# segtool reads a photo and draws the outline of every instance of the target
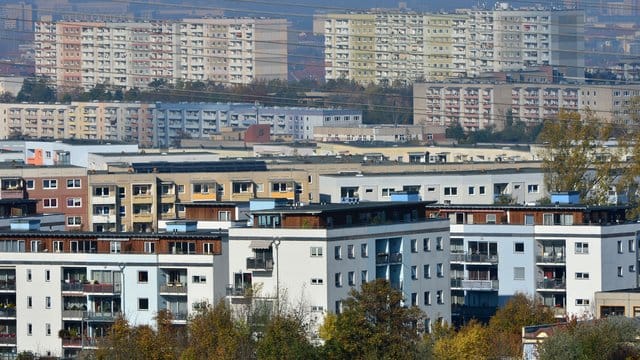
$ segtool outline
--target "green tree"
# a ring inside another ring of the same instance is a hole
[[[437,359],[446,360],[469,359],[483,359],[490,358],[491,344],[489,331],[481,324],[475,321],[471,321],[456,332],[450,332],[444,336],[439,337],[433,344],[433,356]]]
[[[268,324],[262,337],[257,344],[257,353],[258,359],[264,360],[311,359],[318,358],[318,352],[309,341],[302,320],[296,316],[288,314],[286,315],[278,315],[272,318]]]
[[[592,321],[579,322],[556,331],[538,347],[539,360],[570,360],[593,359],[613,360],[618,359],[640,359],[640,347],[637,340],[640,335],[640,324],[637,320],[623,317],[611,317]]]
[[[496,357],[518,357],[522,352],[521,337],[522,327],[532,325],[553,323],[556,321],[552,310],[538,301],[521,293],[517,293],[509,299],[505,305],[499,309],[496,313],[490,320],[488,327],[489,337],[492,347],[491,354]]]
[[[42,78],[38,79],[34,78],[26,78],[23,83],[22,87],[17,96],[15,101],[22,102],[52,102],[56,100],[55,92],[52,87],[49,86],[46,80]]]
[[[349,297],[344,302],[344,311],[337,316],[334,336],[327,341],[328,357],[338,359],[416,359],[420,340],[416,325],[422,323],[424,314],[417,307],[406,307],[402,305],[403,293],[393,288],[386,280],[378,279],[364,284],[360,291],[352,290]]]

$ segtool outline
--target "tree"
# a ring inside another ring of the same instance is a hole
[[[555,332],[538,347],[539,360],[556,360],[601,359],[605,360],[624,359],[640,359],[640,347],[637,340],[640,335],[640,324],[637,319],[633,319],[622,317],[610,317],[603,319],[581,322],[566,327]]]
[[[340,359],[408,359],[415,358],[418,350],[418,344],[420,339],[416,326],[422,322],[424,314],[416,307],[406,307],[402,305],[403,293],[392,287],[386,280],[378,279],[377,280],[363,284],[360,291],[352,290],[349,297],[344,302],[344,311],[337,315],[334,336],[327,342],[327,346],[330,350],[326,357]]]
[[[521,293],[517,293],[509,299],[505,305],[499,309],[496,313],[490,320],[488,327],[489,337],[492,347],[491,353],[497,357],[518,357],[522,352],[521,337],[522,327],[531,325],[544,324],[548,324],[556,322],[554,315],[550,308],[542,304],[538,301]]]
[[[38,79],[34,78],[26,78],[23,83],[22,87],[17,96],[15,101],[22,102],[52,102],[56,99],[55,95],[55,91],[48,85],[46,80],[42,78]]]
[[[257,355],[259,359],[264,360],[297,359],[311,359],[318,358],[318,354],[313,345],[309,342],[308,337],[301,319],[290,314],[274,316],[267,326],[264,334],[257,344]]]
[[[470,359],[484,359],[490,357],[491,346],[490,335],[486,328],[477,321],[471,321],[456,332],[450,332],[446,335],[441,337],[434,342],[433,347],[433,355],[436,359],[445,360]]]

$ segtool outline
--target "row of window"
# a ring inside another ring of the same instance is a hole
[[[58,179],[42,179],[42,189],[58,189]],[[77,189],[81,188],[81,179],[66,179],[66,189]],[[35,189],[35,179],[26,179],[26,186],[29,191]]]
[[[206,183],[201,183],[197,184],[192,184],[192,193],[197,194],[210,194],[216,192],[223,196],[225,189],[224,184]],[[246,193],[250,191],[252,185],[255,185],[256,193],[264,192],[264,185],[260,183],[255,184],[251,182],[242,182],[240,183],[233,183],[233,193]],[[285,182],[275,182],[271,184],[271,192],[286,192],[293,191],[292,184]],[[151,195],[151,185],[133,185],[132,192],[134,196]],[[109,187],[96,187],[92,190],[94,196],[106,197],[110,196],[111,191]],[[171,186],[167,185],[161,185],[160,190],[162,195],[172,195],[173,193]],[[123,199],[126,195],[126,188],[122,187],[118,187],[118,196]],[[185,193],[185,185],[181,184],[176,184],[177,192],[181,194]],[[296,185],[296,191],[302,192],[302,186]]]
[[[78,197],[72,197],[66,199],[66,204],[67,208],[77,208],[82,207],[82,199]],[[42,198],[43,207],[46,208],[57,208],[58,206],[58,198],[44,198],[43,200]]]
[[[311,247],[310,249],[311,257],[323,257],[323,247]],[[343,260],[342,248],[341,244],[334,246],[334,258],[337,260]],[[347,245],[347,259],[356,259],[355,245]],[[360,255],[363,259],[368,257],[368,244],[363,242],[360,246]],[[423,238],[423,252],[431,252],[431,238]],[[417,239],[410,239],[410,250],[413,254],[418,252],[418,244]],[[444,251],[443,237],[436,237],[436,251]]]

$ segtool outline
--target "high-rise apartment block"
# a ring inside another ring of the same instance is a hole
[[[164,21],[142,22],[102,22],[40,21],[35,24],[36,75],[47,77],[60,89],[89,89],[100,83],[125,89],[146,87],[155,80],[173,83],[177,81],[212,81],[223,84],[247,84],[257,80],[287,79],[287,21],[282,19],[258,19],[248,18],[220,19],[186,19],[174,22]]]
[[[542,65],[552,65],[567,77],[581,79],[583,75],[584,61],[582,53],[584,49],[584,12],[579,10],[553,10],[534,8],[514,10],[506,4],[499,4],[492,10],[466,9],[447,14],[436,14],[399,10],[377,9],[360,13],[331,13],[318,17],[324,20],[322,31],[325,36],[326,80],[349,79],[362,83],[410,83],[422,79],[430,81],[441,80],[451,77],[474,77],[486,72],[520,69]]]

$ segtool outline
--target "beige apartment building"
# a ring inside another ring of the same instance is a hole
[[[605,122],[630,122],[628,107],[632,97],[640,95],[640,85],[627,85],[623,87],[607,85],[554,84],[519,83],[482,83],[444,82],[442,83],[414,83],[414,120],[416,124],[449,126],[458,123],[466,130],[470,131],[492,127],[499,129],[503,128],[506,117],[510,111],[514,120],[521,120],[528,124],[536,124],[545,119],[555,118],[561,109],[586,113],[589,109]]]
[[[24,103],[6,104],[0,104],[0,139],[7,139],[22,136],[30,138],[51,139],[78,139],[135,142],[144,147],[151,146],[153,142],[153,128],[152,121],[155,104],[108,102],[73,102],[69,104],[28,104]]]
[[[79,88],[87,90],[98,84],[105,84],[124,89],[147,87],[153,80],[162,80],[174,83],[179,80],[188,81],[213,81],[225,84],[247,84],[256,80],[287,79],[287,23],[285,19],[225,18],[210,19],[186,19],[181,21],[123,22],[83,22],[42,20],[35,24],[35,43],[36,75],[47,77],[59,88],[75,89]]]

